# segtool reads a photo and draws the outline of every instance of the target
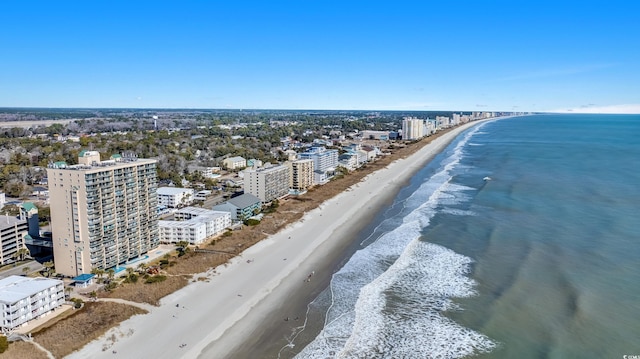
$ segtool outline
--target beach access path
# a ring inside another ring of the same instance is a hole
[[[274,304],[283,302],[297,290],[301,290],[305,280],[331,250],[332,246],[349,241],[349,229],[354,222],[369,221],[372,213],[390,200],[410,178],[430,160],[444,149],[459,133],[481,122],[477,121],[459,126],[435,139],[407,158],[396,160],[384,169],[374,172],[358,183],[309,212],[299,221],[249,248],[226,264],[193,277],[202,277],[182,289],[163,298],[159,307],[144,315],[136,315],[66,358],[72,359],[87,358],[227,358],[254,329],[255,323],[269,314]],[[112,342],[113,334],[117,339]]]

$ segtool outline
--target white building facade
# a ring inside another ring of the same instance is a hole
[[[241,169],[247,167],[247,162],[245,158],[238,156],[234,156],[236,157],[231,157],[227,158],[222,161],[223,165],[226,169],[234,170],[235,169]]]
[[[209,238],[223,233],[226,229],[232,225],[230,212],[215,211],[194,207],[186,207],[173,214],[176,221],[159,221],[160,242],[165,243],[177,243],[182,241],[186,241],[192,245],[197,245],[202,243]]]
[[[270,202],[274,200],[285,196],[289,194],[289,167],[284,165],[275,166],[257,169],[245,170],[244,192],[251,194],[259,198],[263,203]]]
[[[189,188],[165,187],[161,187],[157,189],[158,199],[158,205],[163,206],[169,208],[178,208],[178,207],[192,204],[194,197],[194,189]]]
[[[414,140],[419,139],[427,135],[425,132],[425,125],[423,120],[411,117],[403,118],[402,125],[402,140]]]
[[[27,220],[17,218],[13,216],[0,216],[0,264],[8,264],[14,261],[17,251],[22,248],[26,248],[25,243],[25,237],[28,233],[28,224]]]
[[[156,161],[151,159],[138,159],[134,154],[114,155],[110,160],[100,161],[100,154],[94,151],[82,151],[79,156],[77,165],[68,165],[64,162],[51,163],[47,169],[51,202],[51,222],[55,268],[58,273],[73,276],[91,272],[93,268],[108,269],[140,257],[159,245],[157,221],[157,180]]]
[[[322,184],[326,183],[328,179],[332,177],[338,165],[339,154],[337,150],[333,149],[327,149],[321,146],[311,148],[306,152],[298,154],[300,159],[311,159],[314,163],[314,171],[317,173],[314,176],[314,182],[317,184]]]
[[[13,275],[6,278],[0,279],[0,306],[1,314],[0,321],[3,332],[8,332],[30,321],[46,315],[64,303],[64,286],[63,281],[55,279],[39,278],[31,278]]]

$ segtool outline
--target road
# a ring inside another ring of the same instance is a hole
[[[0,270],[0,278],[4,278],[8,277],[12,275],[24,275],[25,273],[23,270],[23,268],[29,267],[28,273],[25,274],[31,273],[42,270],[44,268],[41,264],[34,260],[24,263],[20,264],[14,267],[8,266]]]

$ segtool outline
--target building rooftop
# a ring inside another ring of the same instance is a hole
[[[14,216],[11,216],[4,215],[0,216],[0,230],[2,230],[13,227],[17,224],[23,224],[27,225],[27,222],[18,218]]]
[[[274,165],[266,167],[256,168],[247,169],[246,168],[245,173],[264,173],[275,172],[284,169],[288,169],[288,167],[284,165],[278,164],[279,165]]]
[[[255,204],[256,203],[261,203],[262,201],[257,197],[251,194],[247,193],[238,196],[230,199],[226,202],[230,203],[239,208],[245,208]]]
[[[3,279],[0,279],[0,303],[8,304],[10,305],[15,303],[22,299],[33,295],[43,290],[51,287],[55,285],[63,284],[62,280],[43,278],[32,278],[13,275]]]
[[[228,213],[227,212],[217,211],[216,211],[198,207],[186,207],[177,211],[176,213],[185,213],[190,214],[196,216],[222,216]]]
[[[214,220],[219,215],[203,215],[201,216],[194,217],[188,220],[180,221],[166,221],[162,220],[158,221],[159,228],[197,228],[203,225],[205,225],[212,220]],[[215,212],[221,215],[229,215],[229,213],[225,212]]]
[[[30,202],[25,202],[21,205],[24,210],[28,212],[32,210],[37,210],[37,208],[34,203]]]
[[[194,191],[192,189],[176,187],[159,187],[157,190],[158,195],[175,195],[180,194],[186,192],[190,192]]]
[[[92,279],[95,275],[96,274],[82,274],[73,278],[73,281],[80,282],[86,282]]]
[[[153,159],[144,159],[133,157],[124,157],[120,159],[115,159],[103,161],[89,165],[82,164],[70,165],[63,161],[54,162],[49,164],[48,168],[51,169],[64,170],[87,171],[100,171],[106,168],[120,168],[129,167],[133,164],[144,164],[157,163],[157,160]]]

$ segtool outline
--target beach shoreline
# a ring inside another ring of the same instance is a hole
[[[455,128],[432,140],[407,158],[396,160],[383,169],[370,174],[362,181],[323,203],[300,220],[246,250],[227,264],[194,277],[206,276],[206,280],[194,280],[190,285],[162,299],[161,305],[148,314],[134,317],[122,323],[68,358],[86,358],[115,357],[112,351],[128,357],[191,358],[233,357],[244,351],[256,354],[261,350],[260,342],[282,336],[271,329],[276,324],[281,327],[284,319],[290,317],[294,325],[295,316],[301,319],[300,306],[305,305],[325,287],[344,249],[352,243],[353,236],[371,220],[371,216],[384,208],[415,173],[438,154],[461,133],[482,121],[476,121]],[[115,336],[117,340],[110,342],[106,339]]]

